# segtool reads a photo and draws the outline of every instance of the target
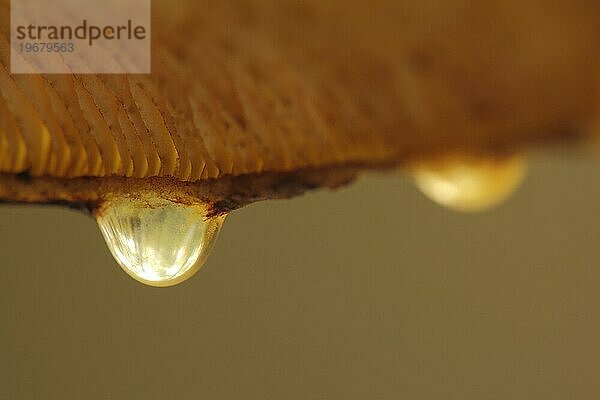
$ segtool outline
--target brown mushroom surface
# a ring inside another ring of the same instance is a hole
[[[353,1],[292,0],[152,1],[152,73],[147,75],[10,74],[9,0],[0,0],[0,199],[5,201],[56,202],[91,207],[107,195],[152,185],[182,201],[198,197],[212,203],[214,212],[226,211],[259,199],[293,196],[311,188],[348,183],[360,170],[390,167],[451,152],[493,156],[520,151],[532,145],[590,137],[599,113],[600,2],[594,1],[549,2],[540,0],[471,2],[464,0],[448,2],[399,0]]]

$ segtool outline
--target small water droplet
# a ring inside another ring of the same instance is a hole
[[[487,158],[449,157],[415,165],[412,171],[417,187],[428,197],[432,200],[451,209],[464,212],[477,212],[487,210],[501,203],[513,193],[523,180],[526,172],[526,163],[522,157],[518,156],[504,158]]]
[[[153,196],[147,196],[142,198],[122,197],[109,200],[97,214],[97,221],[108,246],[115,259],[124,271],[136,280],[148,285],[161,287],[170,286],[183,282],[195,274],[206,260],[214,243],[225,216],[206,218],[207,208],[203,204],[186,205]]]

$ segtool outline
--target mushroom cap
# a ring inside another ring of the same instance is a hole
[[[293,196],[308,188],[343,184],[363,169],[381,168],[452,152],[493,156],[519,151],[533,144],[577,139],[591,135],[598,112],[600,2],[578,0],[553,4],[540,0],[472,2],[464,0],[432,4],[415,0],[341,1],[308,0],[300,3],[292,0],[225,1],[189,0],[152,2],[151,74],[110,75],[94,74],[10,74],[9,0],[0,0],[0,199],[24,201],[95,201],[109,190],[128,190],[139,178],[165,188],[180,186],[191,196],[203,195],[232,209],[255,199]]]

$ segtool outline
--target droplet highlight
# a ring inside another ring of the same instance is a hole
[[[417,187],[429,198],[435,202],[454,210],[464,212],[479,212],[488,210],[506,200],[520,185],[526,174],[526,162],[522,156],[513,156],[506,158],[485,158],[449,157],[418,164],[413,167],[412,172]]]
[[[207,208],[202,204],[187,205],[152,196],[142,198],[124,197],[113,199],[104,204],[96,216],[99,227],[112,254],[117,262],[125,272],[138,281],[151,286],[163,287],[175,285],[188,279],[196,273],[205,262],[212,248],[224,220],[224,216],[207,218]]]

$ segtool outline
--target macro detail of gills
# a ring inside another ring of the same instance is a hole
[[[235,0],[223,2],[182,0],[177,2],[154,0],[152,16],[152,73],[148,75],[11,75],[9,59],[9,0],[0,0],[0,172],[52,178],[99,177],[171,177],[177,181],[195,181],[250,174],[279,173],[335,167],[377,168],[435,156],[445,152],[477,154],[507,154],[534,143],[591,135],[598,108],[600,65],[600,3],[582,0],[550,5],[543,1],[439,2],[435,4],[409,0],[348,1]]]

